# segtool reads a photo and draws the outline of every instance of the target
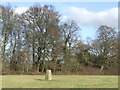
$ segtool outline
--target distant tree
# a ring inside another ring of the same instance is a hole
[[[31,43],[32,43],[33,59],[33,63],[35,64],[36,62],[37,66],[37,71],[41,71],[44,72],[46,67],[45,63],[46,61],[47,59],[48,61],[49,55],[49,51],[51,47],[49,47],[51,43],[51,40],[49,39],[55,40],[59,37],[56,37],[55,34],[58,34],[54,32],[58,32],[59,34],[59,30],[60,30],[58,25],[59,21],[59,19],[60,15],[54,10],[53,6],[49,5],[39,6],[41,5],[36,5],[32,7],[27,11],[26,11],[24,15],[23,15],[25,19],[25,23],[28,22],[27,24],[30,29],[32,38],[31,37],[32,41]],[[37,58],[35,61],[35,57],[37,56]],[[54,42],[56,41],[52,41],[52,45],[53,43]]]
[[[72,64],[70,60],[72,55],[72,52],[71,52],[74,45],[77,40],[77,33],[80,29],[78,25],[76,24],[77,23],[72,20],[68,20],[67,22],[62,24],[61,27],[63,38],[63,58],[65,65],[64,63],[64,68],[65,70],[63,71],[69,70],[71,66],[71,64]]]
[[[76,55],[78,59],[79,63],[86,65],[90,65],[91,64],[90,57],[89,47],[90,48],[87,44],[82,43],[78,43],[76,47],[77,50]]]
[[[3,69],[6,69],[7,67],[7,62],[8,64],[7,58],[8,58],[6,54],[7,52],[7,47],[8,47],[12,32],[13,28],[13,9],[9,6],[3,7],[5,6],[0,5],[1,14],[2,14],[0,18],[0,25],[1,29],[2,41],[2,55]]]
[[[99,27],[97,33],[97,38],[94,42],[94,46],[92,47],[95,47],[95,51],[97,55],[99,58],[96,58],[99,60],[101,68],[101,72],[104,68],[109,68],[107,67],[113,63],[111,62],[115,62],[117,61],[113,58],[117,56],[117,33],[114,28],[107,26],[102,25],[102,26]]]

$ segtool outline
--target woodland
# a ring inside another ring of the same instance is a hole
[[[46,72],[46,70],[51,70],[55,74],[94,74],[94,75],[98,74],[117,75],[118,73],[118,34],[117,30],[113,27],[105,25],[102,25],[97,28],[96,29],[96,38],[92,39],[88,36],[86,43],[85,41],[81,39],[81,35],[80,32],[82,29],[78,23],[73,20],[69,19],[64,22],[62,22],[60,13],[56,10],[54,6],[50,5],[45,5],[43,6],[39,5],[35,5],[31,6],[28,10],[21,14],[17,14],[11,6],[6,6],[0,5],[0,15],[1,13],[0,20],[0,31],[1,37],[0,43],[1,49],[2,73],[5,74],[18,74],[22,73],[22,74],[26,73],[30,74],[34,73],[37,74],[41,74]]]

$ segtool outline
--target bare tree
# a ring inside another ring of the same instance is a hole
[[[45,70],[45,62],[47,58],[48,54],[47,52],[48,50],[49,38],[50,40],[49,36],[50,38],[49,34],[50,30],[52,31],[56,30],[57,32],[57,29],[50,28],[53,26],[57,28],[58,28],[58,24],[60,15],[59,16],[58,12],[55,11],[53,7],[48,5],[43,6],[39,6],[37,5],[32,7],[24,14],[25,21],[26,20],[29,24],[27,25],[31,26],[28,28],[32,29],[32,40],[33,38],[32,42],[33,58],[33,62],[36,63],[37,63],[37,71],[41,71],[44,72]],[[36,51],[36,56],[38,57],[36,61],[35,60],[35,53]],[[51,30],[52,29],[54,30]]]
[[[108,64],[112,61],[109,59],[117,56],[117,51],[116,53],[117,47],[116,48],[117,42],[116,44],[117,40],[117,33],[114,28],[107,26],[106,26],[103,25],[99,27],[97,33],[97,40],[96,38],[97,46],[96,44],[97,48],[96,48],[98,53],[100,53],[98,55],[103,58],[100,59],[102,60],[101,63],[101,71],[108,65],[110,65]]]
[[[6,69],[7,58],[8,58],[6,54],[7,52],[7,47],[9,44],[9,40],[11,39],[9,39],[11,36],[13,25],[12,20],[13,22],[13,9],[9,6],[4,7],[4,6],[1,5],[0,8],[2,12],[1,11],[2,14],[1,19],[1,23],[2,31],[1,29],[2,41],[2,57],[3,61],[2,59],[3,63],[3,69]]]
[[[63,40],[64,42],[63,49],[64,57],[63,58],[65,63],[64,66],[66,66],[66,69],[69,69],[71,64],[70,63],[70,59],[72,55],[71,52],[72,47],[77,39],[76,36],[78,34],[76,34],[79,30],[79,28],[77,24],[72,20],[68,20],[67,22],[62,24],[61,27],[63,34],[62,32],[63,36]]]

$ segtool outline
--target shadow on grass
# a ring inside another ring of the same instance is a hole
[[[34,80],[40,81],[44,81],[55,82],[56,81],[57,83],[57,80],[52,80],[40,79],[36,79]]]
[[[36,79],[34,80],[41,81],[45,81],[45,79]]]

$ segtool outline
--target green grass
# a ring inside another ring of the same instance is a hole
[[[2,76],[2,88],[118,88],[118,76],[99,76],[91,75],[93,76],[87,75],[88,76],[82,75],[57,75],[53,76],[53,80],[50,81],[44,80],[44,76],[42,75],[6,75]]]

